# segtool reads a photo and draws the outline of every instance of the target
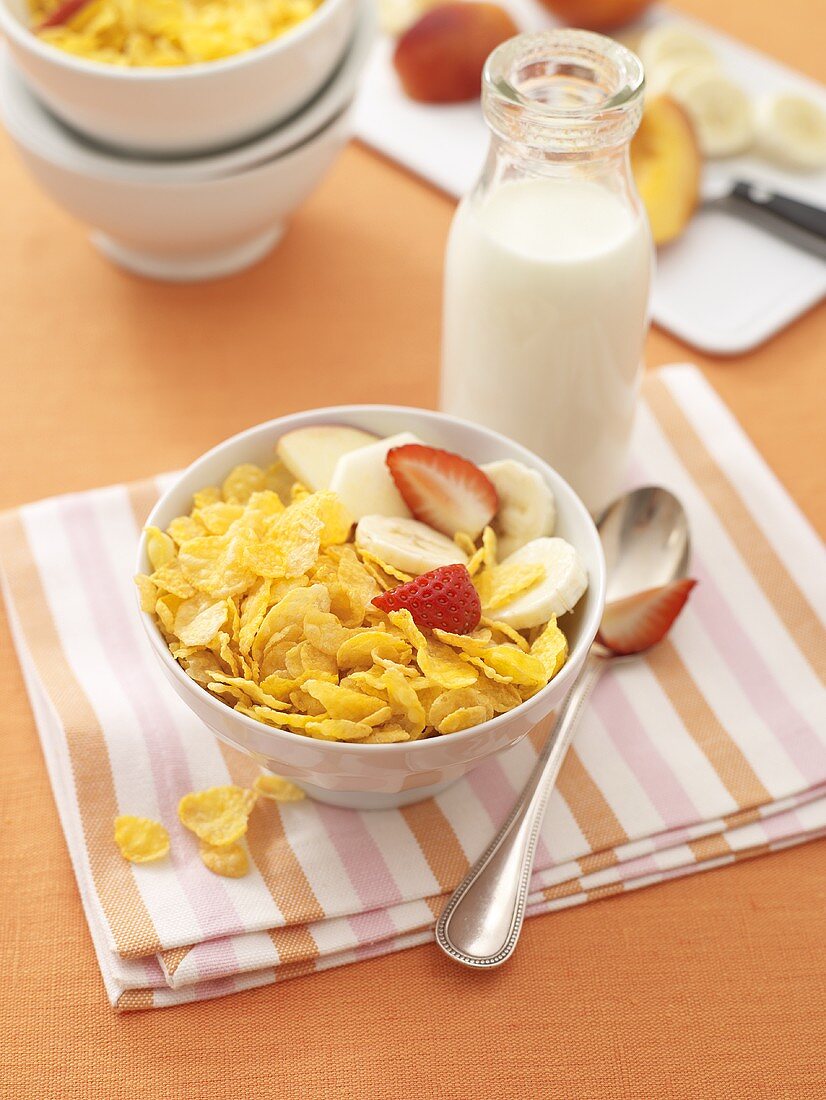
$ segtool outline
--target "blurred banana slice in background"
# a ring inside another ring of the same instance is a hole
[[[639,40],[638,53],[648,74],[664,64],[677,62],[690,63],[696,66],[704,64],[716,66],[718,62],[717,55],[712,46],[701,36],[679,24],[660,24],[646,31]]]
[[[743,89],[724,74],[713,68],[701,67],[684,73],[671,82],[669,92],[684,108],[693,122],[702,154],[710,159],[732,156],[744,152],[752,146],[755,134],[755,120],[751,101]]]
[[[668,60],[652,68],[650,74],[646,73],[647,79],[646,92],[648,96],[653,96],[670,93],[675,85],[679,80],[698,72],[719,72],[719,66],[716,60],[699,60],[689,57]]]
[[[817,103],[802,95],[791,93],[776,93],[762,97],[757,103],[755,112],[758,150],[767,159],[783,167],[805,171],[812,171],[826,167],[826,112]]]

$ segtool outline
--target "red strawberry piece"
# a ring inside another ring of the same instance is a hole
[[[386,461],[397,488],[416,519],[451,537],[458,532],[466,533],[475,539],[498,510],[499,503],[495,487],[488,477],[472,462],[454,453],[420,444],[408,444],[390,449]]]
[[[466,634],[472,632],[479,624],[481,616],[480,599],[465,565],[457,564],[437,568],[374,598],[371,603],[386,612],[407,609],[420,629],[433,629],[437,627],[456,634]]]
[[[650,648],[664,638],[684,606],[691,591],[697,582],[693,579],[685,578],[661,587],[650,589],[613,602],[606,605],[596,640],[614,653],[620,655],[636,654]]]
[[[62,4],[43,20],[36,29],[41,30],[65,24],[90,1],[88,0],[66,0]]]

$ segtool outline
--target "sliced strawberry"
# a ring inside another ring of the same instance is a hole
[[[88,0],[64,0],[64,2],[42,21],[36,29],[41,30],[65,24],[90,1]]]
[[[499,505],[496,489],[488,477],[472,462],[454,453],[420,444],[408,444],[390,449],[386,461],[397,488],[416,519],[450,536],[462,531],[475,539],[495,514]]]
[[[616,654],[625,655],[638,653],[648,649],[662,640],[670,629],[686,602],[691,591],[697,582],[693,579],[685,578],[661,587],[650,589],[606,605],[596,641]]]
[[[407,609],[420,629],[440,628],[458,634],[469,634],[479,625],[481,614],[480,599],[465,565],[456,564],[437,568],[374,598],[372,603],[385,612]]]

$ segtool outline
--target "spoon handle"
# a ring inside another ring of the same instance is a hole
[[[537,841],[546,806],[584,704],[604,665],[602,659],[590,652],[559,713],[553,728],[525,787],[503,827],[457,888],[436,925],[436,941],[445,953],[461,964],[476,968],[494,968],[505,962],[514,951],[522,926]]]

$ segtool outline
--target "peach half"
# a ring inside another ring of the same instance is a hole
[[[452,103],[474,99],[480,95],[482,69],[490,52],[504,41],[518,33],[518,29],[509,14],[496,4],[461,0],[438,5],[425,13],[399,38],[394,55],[394,65],[405,92],[411,99],[428,103]]]

